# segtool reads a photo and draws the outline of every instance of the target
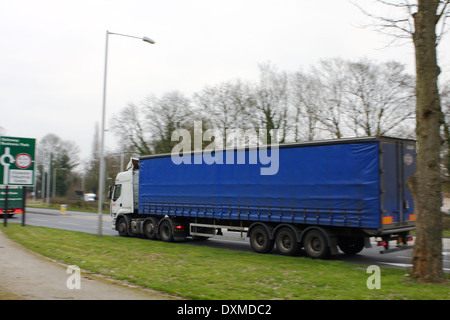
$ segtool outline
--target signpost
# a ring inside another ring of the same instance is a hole
[[[35,183],[34,179],[35,161],[35,139],[30,138],[10,137],[0,136],[0,185],[5,187],[4,226],[7,226],[8,194],[8,186],[19,186],[23,187],[23,197],[25,200],[27,186],[33,186]],[[22,223],[24,226],[25,216],[25,205],[23,211]]]

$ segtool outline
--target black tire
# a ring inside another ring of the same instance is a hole
[[[277,232],[275,241],[278,251],[283,255],[293,256],[299,253],[299,246],[295,232],[290,228],[286,227],[283,227]]]
[[[172,242],[173,240],[173,233],[172,226],[169,220],[164,220],[159,223],[159,228],[158,228],[160,239],[165,242]]]
[[[120,217],[117,223],[117,230],[120,236],[124,237],[128,237],[129,236],[128,231],[128,226],[125,218],[122,217],[121,219]]]
[[[156,239],[157,229],[156,221],[154,218],[150,218],[145,222],[143,231],[145,236],[149,239],[152,240]]]
[[[330,254],[330,250],[327,239],[323,232],[319,230],[314,229],[307,232],[303,240],[303,243],[306,254],[310,257],[314,259],[323,259],[327,258]]]
[[[359,253],[364,247],[364,238],[362,237],[340,237],[338,241],[338,245],[341,250],[346,254],[347,254],[351,255]]]
[[[257,226],[253,228],[252,227],[250,234],[250,244],[253,250],[258,253],[266,253],[270,252],[273,248],[274,244],[274,242],[270,237],[266,229],[262,226]]]

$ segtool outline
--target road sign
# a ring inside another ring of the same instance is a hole
[[[35,164],[34,160],[35,154],[35,139],[28,138],[8,137],[0,136],[0,185],[7,186],[34,186],[34,170]]]

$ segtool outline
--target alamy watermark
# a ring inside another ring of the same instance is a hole
[[[373,274],[367,278],[366,284],[367,288],[371,290],[376,289],[381,289],[381,272],[380,267],[379,267],[375,265],[369,265],[366,271],[367,274]]]
[[[67,267],[66,273],[70,275],[66,281],[66,285],[68,289],[81,289],[81,275],[80,268],[75,265],[71,265]]]
[[[260,169],[260,175],[274,175],[278,172],[279,166],[279,137],[281,130],[273,129],[269,131],[260,129],[258,132],[254,129],[226,129],[225,132],[215,129],[202,130],[202,121],[194,121],[194,126],[193,139],[191,136],[191,132],[186,129],[178,129],[173,132],[171,136],[171,141],[180,141],[173,148],[171,154],[172,162],[177,165],[184,164],[200,164],[204,163],[208,165],[217,164],[245,164],[248,160],[248,164],[263,165]],[[250,148],[247,161],[245,152],[232,152],[232,151],[245,146]],[[201,153],[195,154],[192,161],[191,157],[191,151],[201,151],[203,142],[210,142]],[[271,138],[270,146],[267,143],[269,134]],[[194,150],[192,150],[192,141]]]

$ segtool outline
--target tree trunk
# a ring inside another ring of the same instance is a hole
[[[416,129],[418,149],[416,171],[408,184],[412,192],[414,199],[417,229],[412,261],[413,265],[412,277],[416,280],[422,282],[430,282],[437,283],[445,281],[442,263],[442,218],[440,208],[441,201],[440,196],[441,189],[440,172],[440,146],[441,142],[440,129],[442,122],[442,116],[437,81],[439,73],[436,54],[436,26],[438,19],[436,12],[439,4],[439,0],[418,0],[418,12],[414,15],[415,31],[413,35],[415,50],[416,72],[416,117],[417,125]]]

